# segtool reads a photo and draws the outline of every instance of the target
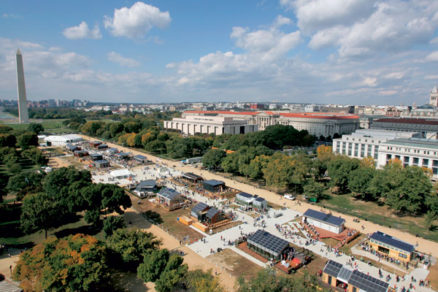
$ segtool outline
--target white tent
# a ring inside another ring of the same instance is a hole
[[[81,136],[74,134],[70,134],[68,135],[59,135],[61,136],[56,135],[48,136],[44,138],[44,140],[45,142],[54,146],[64,146],[68,143],[78,142],[83,140]]]
[[[131,176],[133,174],[127,169],[118,169],[110,172],[110,175],[111,177],[120,179],[123,178],[127,178]]]

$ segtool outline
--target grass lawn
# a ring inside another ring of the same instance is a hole
[[[71,133],[76,132],[73,130],[68,128],[61,123],[66,119],[31,119],[30,122],[35,123],[41,123],[45,130],[44,132],[55,133],[55,134],[64,133]],[[15,129],[19,129],[22,130],[27,129],[28,125],[28,124],[7,123],[7,125]]]
[[[319,204],[323,206],[341,213],[347,214],[382,225],[408,232],[415,235],[417,234],[421,237],[435,241],[438,241],[438,229],[428,230],[424,227],[424,217],[400,216],[395,215],[387,206],[380,206],[374,202],[367,202],[355,199],[351,194],[338,195],[334,194],[330,194],[326,199],[322,200]],[[438,225],[438,221],[435,221],[435,225]]]

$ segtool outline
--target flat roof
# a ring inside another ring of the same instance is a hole
[[[385,123],[393,123],[410,124],[414,124],[433,125],[438,125],[438,120],[425,119],[419,118],[380,118],[382,119],[377,119],[372,122],[374,123],[378,122]]]
[[[217,209],[213,207],[209,209],[206,214],[206,217],[211,219],[212,218],[218,213],[219,213],[221,212]]]
[[[183,177],[194,180],[199,180],[197,179],[201,180],[204,179],[201,176],[194,174],[190,172],[186,173],[185,174],[184,172]]]
[[[298,113],[290,113],[280,112],[264,111],[260,112],[256,111],[245,111],[247,112],[241,111],[242,112],[236,111],[203,111],[193,110],[191,111],[186,111],[183,113],[204,114],[222,114],[241,115],[252,116],[260,114],[273,115],[279,115],[286,118],[291,117],[300,118],[323,119],[332,119],[336,120],[351,119],[359,119],[359,116],[355,115],[341,113],[325,112],[318,112],[308,113],[304,112]]]
[[[343,218],[334,216],[331,214],[329,214],[317,211],[312,209],[308,209],[303,215],[303,216],[312,218],[313,219],[324,222],[328,224],[338,226],[342,225],[345,221]]]
[[[136,189],[147,188],[151,188],[152,186],[152,188],[156,186],[156,181],[154,180],[145,180],[141,181],[137,186]]]
[[[375,240],[386,244],[391,246],[405,251],[410,253],[414,251],[415,247],[414,246],[399,239],[379,231],[373,233],[370,237],[370,238]]]
[[[408,138],[398,138],[400,139],[396,139],[388,141],[382,144],[393,145],[407,146],[420,147],[425,148],[438,149],[438,140],[434,139],[428,139],[412,138],[406,139]]]
[[[240,196],[248,199],[252,199],[254,196],[248,193],[244,192],[239,192],[241,193],[237,193],[236,196]]]
[[[263,230],[258,229],[253,235],[249,236],[247,240],[249,244],[251,244],[267,252],[278,256],[283,250],[289,246],[289,242],[271,234]]]

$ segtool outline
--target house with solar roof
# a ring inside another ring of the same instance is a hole
[[[223,181],[215,180],[207,180],[203,182],[203,186],[205,190],[212,192],[219,192],[224,190],[225,188],[225,184]]]
[[[322,281],[332,287],[345,289],[343,291],[354,292],[384,292],[391,291],[391,288],[388,283],[356,270],[354,270],[335,261],[329,260],[326,264],[323,270],[322,277]]]
[[[197,204],[191,209],[191,216],[198,220],[198,221],[202,221],[205,216],[207,212],[210,207],[206,204],[202,202],[201,202]]]
[[[344,225],[345,219],[325,213],[317,211],[312,209],[308,209],[303,215],[302,219],[303,223],[306,223],[331,232],[339,234],[343,231],[345,227]]]
[[[379,231],[372,233],[369,239],[369,244],[370,248],[379,254],[385,256],[387,256],[393,259],[403,262],[407,262],[411,261],[413,252],[414,252],[415,248],[412,244],[407,243],[401,240]]]
[[[254,251],[264,257],[270,259],[275,259],[279,260],[282,258],[282,254],[289,248],[289,242],[285,240],[273,235],[268,232],[259,229],[252,235],[247,238],[247,246]]]
[[[244,192],[239,192],[241,193],[236,194],[235,201],[238,204],[247,208],[252,208],[252,207],[259,210],[267,210],[268,206],[267,201],[263,198],[249,194]]]
[[[183,206],[184,201],[181,195],[181,194],[174,190],[166,187],[163,187],[157,194],[158,202],[163,206],[167,208],[171,211],[179,208]]]

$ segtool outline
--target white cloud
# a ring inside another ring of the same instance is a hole
[[[366,86],[373,87],[377,86],[377,78],[373,77],[367,77],[363,79],[362,84]]]
[[[83,39],[87,38],[92,39],[98,39],[102,38],[99,27],[98,25],[95,25],[93,29],[90,29],[85,21],[82,21],[79,25],[71,27],[64,29],[63,34],[67,39]]]
[[[109,61],[119,64],[120,66],[131,67],[136,67],[140,65],[141,64],[137,61],[133,59],[124,57],[117,53],[113,51],[112,51],[107,54],[107,56]]]
[[[114,10],[114,16],[112,17],[105,16],[104,23],[105,28],[109,29],[114,36],[132,38],[143,38],[153,27],[164,28],[170,24],[171,20],[169,12],[161,12],[160,9],[154,6],[146,4],[142,2],[137,2],[130,7],[124,7]]]
[[[429,61],[435,62],[438,61],[438,51],[434,51],[436,52],[433,52],[429,54],[426,56],[426,60]]]
[[[336,25],[348,25],[368,16],[372,13],[374,4],[371,0],[297,0],[293,1],[289,0],[281,0],[281,5],[294,9],[300,29],[306,33]]]
[[[293,23],[291,19],[283,16],[282,15],[278,15],[274,22],[273,26],[278,28],[284,25],[291,25]]]

